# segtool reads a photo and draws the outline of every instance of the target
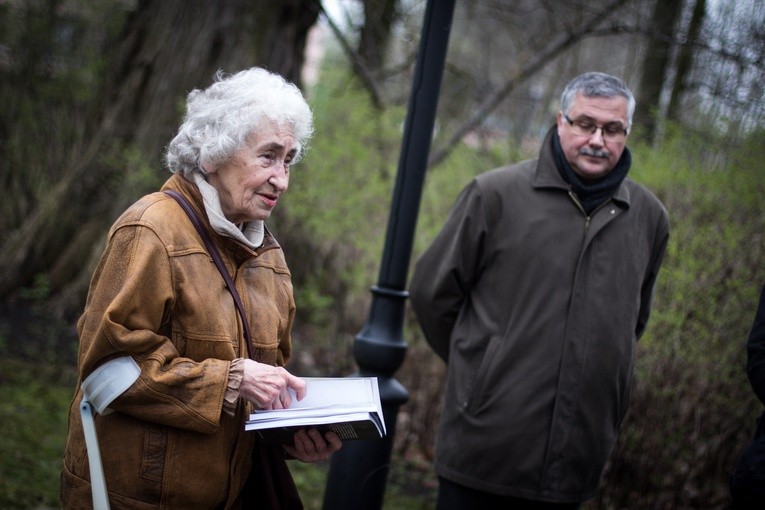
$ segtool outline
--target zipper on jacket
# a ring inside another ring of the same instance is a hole
[[[611,199],[606,199],[592,211],[592,213],[588,215],[584,209],[578,197],[574,191],[569,187],[568,192],[570,197],[575,204],[585,217],[585,224],[584,228],[586,233],[590,225],[592,216],[601,209],[611,202]]]
[[[587,214],[582,205],[578,197],[574,191],[569,187],[568,192],[570,197],[580,211],[585,217],[585,222],[584,229],[586,233],[590,224],[591,216]]]

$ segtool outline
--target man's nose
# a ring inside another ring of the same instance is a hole
[[[591,145],[604,146],[603,127],[596,127],[594,132],[590,135],[589,142]]]

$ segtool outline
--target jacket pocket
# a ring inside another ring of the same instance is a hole
[[[185,332],[176,331],[173,335],[173,341],[180,356],[199,362],[209,359],[214,359],[231,360],[238,356],[238,350],[232,340],[231,336],[227,335],[211,333],[207,335],[203,335],[189,334]]]
[[[493,336],[489,341],[477,370],[474,375],[472,384],[469,388],[467,394],[467,400],[463,403],[463,407],[468,414],[473,415],[477,414],[481,409],[482,404],[485,402],[486,398],[487,387],[497,358],[497,352],[501,343],[501,337]]]
[[[140,477],[157,482],[161,482],[163,478],[168,439],[167,427],[162,426],[147,424],[144,429],[144,434],[143,453],[140,471]]]

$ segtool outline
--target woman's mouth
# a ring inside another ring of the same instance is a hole
[[[267,206],[272,208],[275,207],[278,201],[278,195],[260,194],[259,195],[264,202]]]

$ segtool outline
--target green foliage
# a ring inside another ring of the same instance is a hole
[[[363,323],[369,298],[368,290],[377,280],[398,167],[398,160],[406,112],[401,107],[377,110],[358,82],[343,71],[325,70],[310,97],[315,116],[315,136],[305,160],[293,170],[289,190],[277,219],[278,234],[293,272],[298,313],[298,330],[310,330],[311,346],[297,346],[326,352],[317,356],[317,364],[324,367],[324,373],[340,373],[351,369],[350,344]],[[501,164],[496,154],[503,152],[496,148],[478,151],[459,146],[446,161],[428,173],[422,199],[412,259],[423,249],[439,229],[460,189],[477,173]]]
[[[625,506],[653,508],[723,507],[727,499],[727,477],[754,428],[754,421],[761,408],[751,389],[745,373],[745,344],[765,278],[765,186],[760,163],[765,155],[759,133],[726,152],[724,141],[671,130],[660,147],[633,146],[635,166],[631,176],[656,192],[669,211],[671,227],[670,245],[655,293],[654,310],[646,333],[640,344],[632,402],[601,493],[594,507]]]
[[[0,422],[3,432],[0,436],[0,507],[7,509],[49,508],[58,507],[58,489],[62,455],[66,432],[66,417],[74,386],[74,374],[72,369],[65,369],[60,372],[48,365],[37,364],[33,365],[5,360],[0,363],[0,392],[4,395],[0,402]]]
[[[169,171],[159,172],[152,162],[150,157],[142,153],[138,147],[134,146],[130,146],[122,151],[118,168],[122,170],[118,173],[123,177],[123,186],[133,190],[132,196],[139,197],[146,193],[159,189],[164,182],[170,175]]]
[[[375,112],[364,92],[353,81],[341,80],[334,82],[330,74],[314,92],[311,104],[316,112],[316,135],[305,162],[295,169],[289,194],[285,201],[291,217],[323,244],[332,245],[338,250],[337,256],[354,261],[348,268],[351,272],[342,275],[350,284],[363,284],[377,264],[375,259],[382,247],[381,225],[385,226],[396,170],[396,159],[392,157],[400,140],[399,128],[404,114],[398,109]],[[342,103],[344,108],[337,108],[337,103]]]
[[[311,337],[317,340],[310,347],[318,351],[318,366],[334,358],[337,362],[323,373],[351,370],[348,356],[338,358],[337,353],[345,351],[363,319],[356,314],[366,306],[368,289],[376,280],[396,171],[396,155],[404,112],[399,109],[383,111],[375,110],[365,93],[342,73],[327,72],[312,94],[311,101],[315,114],[316,134],[306,158],[292,170],[290,187],[274,223],[292,270],[298,311],[297,321],[302,328],[309,328]],[[300,335],[295,336],[299,349]]]
[[[50,296],[50,283],[49,279],[46,275],[40,274],[34,278],[33,285],[20,291],[20,297],[37,304],[41,303]]]
[[[303,502],[305,510],[320,510],[322,507],[327,478],[329,467],[329,463],[307,464],[295,460],[287,462]]]
[[[707,141],[678,135],[665,141],[660,150],[639,147],[635,151],[635,160],[641,162],[633,177],[644,182],[661,197],[670,214],[671,236],[667,257],[660,278],[651,330],[644,343],[667,357],[681,352],[684,357],[696,360],[708,356],[710,348],[724,348],[731,334],[740,340],[744,338],[750,324],[741,323],[741,314],[752,316],[759,292],[759,283],[765,282],[762,264],[764,243],[765,217],[762,197],[765,187],[757,161],[765,155],[749,152],[749,156],[743,157],[757,137],[743,143],[734,163],[721,167],[710,167],[709,162],[718,148]]]

